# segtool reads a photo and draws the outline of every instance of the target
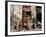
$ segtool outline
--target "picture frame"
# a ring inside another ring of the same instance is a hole
[[[45,3],[42,3],[42,2],[26,2],[26,1],[5,1],[5,36],[24,36],[24,35],[40,35],[40,34],[45,34]],[[17,20],[17,22],[15,22],[16,25],[17,25],[17,27],[16,26],[14,31],[14,27],[15,25],[14,25],[14,21],[11,21],[11,16],[13,16],[13,18],[16,21],[16,19],[20,19],[20,20],[22,19],[21,23],[22,22],[21,25],[18,24],[18,20]],[[31,25],[29,25],[29,20],[28,20],[30,18],[31,20],[30,20],[31,22],[30,23]],[[38,14],[39,14],[40,11],[40,15],[37,15],[37,12],[38,12]],[[13,15],[15,14],[15,19]],[[34,24],[36,24],[36,29]],[[37,19],[37,20],[35,20],[35,19]],[[25,21],[27,22],[25,23]],[[11,25],[14,25],[14,26]],[[30,13],[30,12],[32,12]],[[33,12],[35,12],[33,13]],[[12,14],[12,13],[14,13]],[[35,14],[33,15],[33,14]],[[18,16],[16,17],[16,16]],[[38,16],[40,16],[38,17]],[[17,17],[19,17],[17,18]],[[41,19],[39,20],[39,19]],[[34,21],[32,22],[32,21]],[[39,24],[41,24],[39,25]],[[18,25],[20,25],[18,26]],[[30,28],[28,29],[28,28]],[[37,29],[37,28],[39,28]],[[18,13],[17,13],[18,12]],[[36,17],[36,18],[35,18]],[[39,17],[40,17],[40,18]],[[33,18],[34,18],[34,19]],[[38,18],[39,18],[39,19]],[[26,20],[27,19],[27,20]],[[34,20],[35,20],[35,21]],[[24,22],[23,22],[24,21]],[[36,22],[35,21],[36,21]],[[35,22],[35,23],[34,22]],[[39,22],[40,22],[40,23]],[[17,24],[16,24],[17,23]],[[38,24],[38,25],[37,25]],[[22,26],[21,25],[22,25]],[[26,26],[25,25],[26,25]],[[28,25],[28,26],[27,25]],[[12,27],[11,27],[12,26]],[[20,27],[21,26],[21,27]],[[13,28],[12,27],[13,27]],[[35,29],[34,29],[35,28]]]

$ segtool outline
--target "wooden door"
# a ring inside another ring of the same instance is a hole
[[[22,8],[22,28],[28,30],[29,29],[28,24],[28,17],[30,17],[27,12],[30,12],[31,14],[30,9],[31,9],[29,5],[28,7],[27,4],[25,7],[25,4]]]

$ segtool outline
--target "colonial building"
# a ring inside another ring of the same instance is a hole
[[[11,5],[10,9],[11,11],[10,11],[10,20],[11,22],[10,23],[11,23],[11,31],[14,31],[15,32],[15,31],[28,31],[28,30],[33,30],[33,29],[38,28],[38,19],[37,18],[38,18],[37,14],[38,13],[37,10],[36,10],[38,7],[35,6],[33,5],[33,6],[30,6],[30,5]],[[41,19],[40,19],[40,23],[41,23]],[[40,8],[40,9],[42,9]],[[40,15],[41,16],[41,15]],[[41,17],[40,18],[41,18]],[[41,26],[41,25],[40,26]]]

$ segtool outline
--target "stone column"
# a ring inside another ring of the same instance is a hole
[[[34,6],[31,7],[32,15],[32,19],[35,18],[35,24],[34,22],[36,28],[36,7]],[[32,21],[32,23],[33,23],[33,22]]]

